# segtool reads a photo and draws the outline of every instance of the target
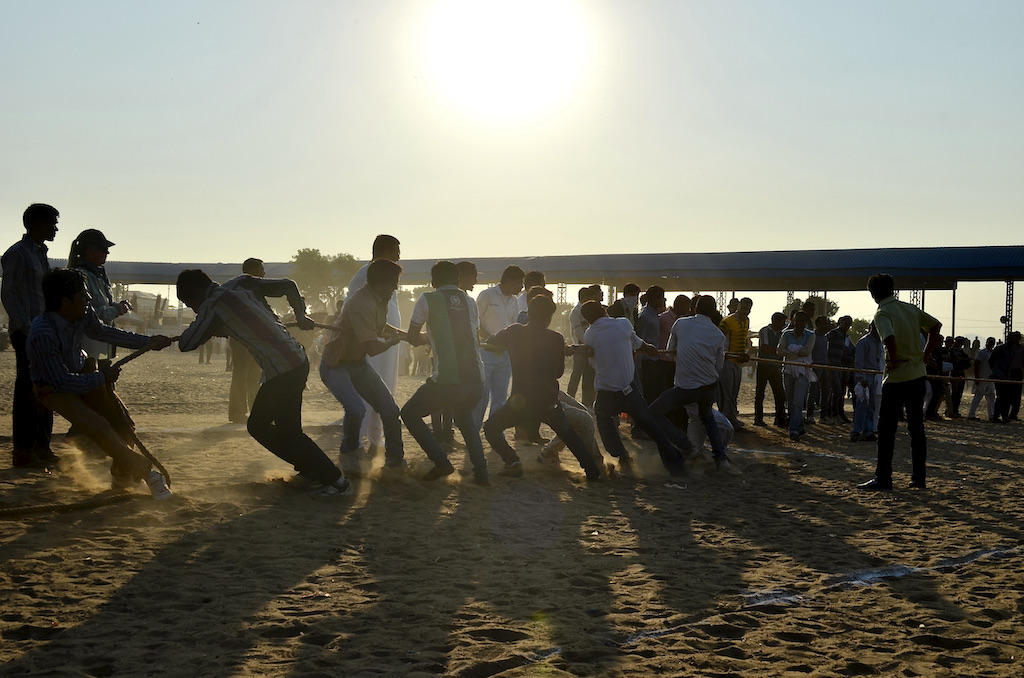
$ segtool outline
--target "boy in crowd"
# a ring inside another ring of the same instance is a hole
[[[85,373],[85,355],[82,348],[82,339],[86,335],[95,340],[128,348],[160,350],[170,345],[171,340],[164,336],[151,337],[118,329],[100,322],[91,305],[84,276],[78,270],[54,269],[43,276],[41,284],[46,310],[35,318],[28,333],[26,346],[35,396],[43,406],[64,416],[72,426],[92,439],[113,461],[111,468],[114,489],[127,489],[144,479],[155,499],[162,500],[172,496],[163,475],[152,467],[150,460],[130,448],[124,436],[116,430],[122,419],[122,405],[108,385],[114,384],[120,373],[120,368],[104,364],[96,371]]]
[[[219,285],[200,269],[187,269],[178,274],[177,297],[196,313],[196,318],[179,337],[179,350],[184,352],[194,350],[214,335],[237,339],[248,349],[263,371],[263,381],[252,406],[247,424],[250,435],[271,452],[294,467],[300,474],[322,484],[320,493],[326,495],[343,495],[352,493],[351,484],[311,438],[303,432],[301,420],[302,397],[309,371],[309,361],[301,344],[291,336],[263,301],[267,297],[286,297],[293,310],[299,329],[308,330],[314,328],[314,321],[307,316],[305,303],[293,281],[288,279],[262,279],[244,274]]]

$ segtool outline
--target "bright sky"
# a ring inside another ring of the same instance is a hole
[[[50,202],[63,213],[53,253],[63,257],[78,230],[99,227],[116,243],[112,261],[238,261],[249,255],[282,262],[304,246],[365,257],[377,232],[395,233],[409,258],[586,253],[1017,244],[1024,215],[1024,78],[1024,3],[1008,0],[860,2],[696,0],[458,0],[89,2],[0,0],[0,102],[0,212],[11,242],[21,235],[20,213],[31,201]]]

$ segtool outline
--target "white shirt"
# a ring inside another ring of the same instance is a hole
[[[517,322],[519,307],[516,296],[502,294],[499,285],[483,290],[477,297],[477,302],[481,334],[486,337],[490,336]]]
[[[716,383],[725,360],[726,337],[710,318],[702,314],[693,316],[681,317],[673,324],[666,349],[676,351],[676,365],[674,385],[683,389],[694,389]]]
[[[603,317],[597,319],[585,332],[584,343],[594,349],[592,361],[596,371],[594,384],[595,390],[621,391],[632,385],[635,375],[635,365],[633,351],[645,343],[634,332],[631,322],[626,318],[617,318]]]
[[[584,340],[583,338],[586,330],[589,326],[582,317],[581,308],[582,304],[578,303],[570,312],[569,319],[573,344],[582,344]]]

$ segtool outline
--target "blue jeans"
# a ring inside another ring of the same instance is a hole
[[[789,428],[790,434],[799,434],[804,432],[804,417],[803,404],[807,397],[810,384],[806,376],[785,373],[785,390],[787,395],[790,412]],[[808,413],[813,411],[812,400],[808,405]]]
[[[868,381],[868,397],[866,403],[855,399],[855,406],[853,426],[853,433],[858,434],[863,432],[868,433],[873,433],[874,427],[874,406],[876,390],[875,381],[872,379]]]
[[[718,385],[714,383],[699,388],[685,389],[675,386],[662,393],[651,406],[651,410],[659,424],[676,446],[685,449],[692,449],[692,445],[685,433],[674,425],[667,415],[682,409],[688,404],[695,403],[698,409],[698,415],[705,429],[712,448],[714,458],[718,459],[725,456],[725,450],[717,424],[714,417],[712,407]]]
[[[598,390],[595,403],[595,420],[600,437],[607,452],[614,457],[628,457],[616,425],[616,420],[621,412],[625,412],[633,418],[634,424],[646,432],[656,442],[663,465],[671,471],[680,469],[684,463],[682,457],[667,434],[662,429],[637,388],[630,388],[628,393],[621,391]],[[687,439],[684,449],[689,449],[691,445]]]
[[[331,368],[321,361],[320,370],[321,380],[344,408],[343,431],[340,452],[346,454],[356,452],[360,446],[360,430],[366,411],[364,400],[380,415],[385,436],[385,458],[387,464],[396,465],[402,462],[404,455],[399,409],[390,391],[373,368],[365,359],[359,362],[343,363]]]
[[[480,348],[480,354],[484,371],[483,393],[474,411],[474,417],[479,429],[482,425],[489,401],[491,414],[496,412],[507,403],[509,385],[511,380],[511,365],[509,355],[505,352],[497,353]]]
[[[462,384],[438,384],[429,378],[407,401],[401,411],[401,417],[410,433],[435,465],[442,466],[450,465],[448,458],[424,418],[442,410],[451,410],[455,426],[461,431],[474,469],[474,475],[478,480],[487,481],[488,475],[479,428],[474,418],[474,409],[479,400],[482,387],[480,383]]]
[[[737,429],[743,426],[738,419],[738,395],[742,378],[742,369],[740,364],[726,360],[720,373],[719,386],[719,409]]]

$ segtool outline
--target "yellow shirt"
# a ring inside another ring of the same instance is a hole
[[[927,333],[940,322],[913,304],[901,302],[894,297],[889,297],[879,302],[874,321],[883,345],[886,338],[893,337],[896,343],[897,359],[903,361],[893,369],[887,369],[883,379],[883,383],[899,383],[913,380],[926,376],[926,367],[923,360],[924,354],[924,343],[920,334]]]
[[[718,327],[729,337],[729,344],[727,348],[727,352],[734,353],[745,353],[747,350],[747,337],[749,330],[749,317],[742,320],[733,313],[723,319]],[[730,362],[739,362],[730,358]]]

